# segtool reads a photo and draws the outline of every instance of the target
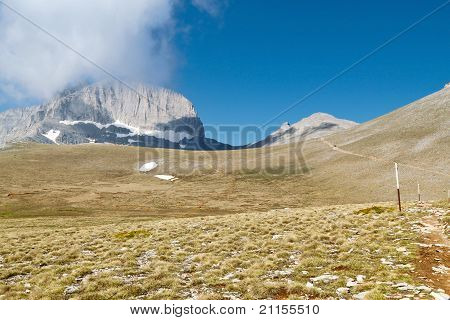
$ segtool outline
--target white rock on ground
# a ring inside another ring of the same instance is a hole
[[[443,265],[439,265],[438,267],[432,267],[432,269],[435,273],[444,274],[448,273],[448,272],[450,269]]]
[[[444,293],[432,292],[429,294],[436,300],[450,300],[450,296]]]
[[[328,282],[336,280],[340,277],[339,276],[327,274],[322,275],[314,278],[309,279],[314,283],[315,282],[319,282],[330,283]]]
[[[359,284],[352,279],[349,279],[346,284],[347,287],[353,287],[358,285]]]
[[[362,292],[357,294],[352,297],[359,300],[361,300],[365,299],[365,298],[369,292],[367,290],[366,292]]]
[[[339,287],[336,291],[337,294],[344,294],[349,293],[350,289],[348,288],[341,287],[340,289]]]
[[[310,282],[307,282],[306,285],[307,288],[313,288],[314,286],[314,284]]]
[[[356,280],[358,284],[359,284],[363,283],[366,277],[367,276],[361,275],[357,275]]]
[[[158,167],[158,165],[157,163],[152,161],[152,162],[145,163],[145,164],[140,167],[139,171],[142,172],[148,172],[153,170]]]
[[[393,265],[394,263],[390,260],[389,259],[381,258],[380,260],[382,264],[387,265]]]
[[[156,251],[154,250],[150,250],[145,252],[137,259],[137,263],[140,268],[144,267],[152,258],[156,257]]]
[[[64,294],[69,295],[67,294],[72,294],[78,291],[79,291],[80,287],[78,284],[74,284],[76,285],[71,285],[65,288]]]

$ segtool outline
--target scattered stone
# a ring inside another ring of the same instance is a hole
[[[64,294],[67,295],[73,294],[74,293],[78,291],[79,291],[80,287],[80,285],[78,284],[73,284],[75,285],[71,285],[65,288]]]
[[[306,285],[307,288],[314,288],[314,284],[310,282],[307,282]]]
[[[336,291],[336,293],[340,295],[343,294],[349,293],[350,289],[345,287],[340,287],[342,288],[338,288]]]
[[[392,286],[400,291],[412,291],[416,290],[416,287],[412,285],[406,284],[408,283],[399,283]]]
[[[359,284],[363,283],[366,277],[367,276],[361,275],[357,275],[356,280],[358,284]]]
[[[447,274],[450,269],[443,265],[439,265],[438,267],[432,267],[432,270],[436,273],[443,274]]]
[[[408,252],[407,248],[403,247],[400,247],[396,249],[398,253],[399,252],[402,253],[407,256],[408,254],[409,256],[410,252]]]
[[[347,287],[353,287],[358,285],[358,283],[353,280],[355,279],[348,279],[347,283],[346,284]]]
[[[383,258],[380,259],[380,260],[382,264],[387,265],[392,265],[395,263],[390,260]]]
[[[289,268],[282,270],[277,270],[268,272],[267,277],[274,279],[275,278],[282,278],[290,275],[293,273],[293,269]]]
[[[307,271],[302,271],[301,273],[304,275],[308,275],[310,273]]]
[[[157,256],[155,250],[150,250],[145,252],[137,259],[137,263],[139,267],[140,268],[141,268],[148,264],[151,259]]]
[[[436,292],[431,292],[430,295],[436,300],[450,300],[450,296],[444,293]]]
[[[369,292],[370,291],[364,291],[366,292],[362,292],[357,294],[353,296],[354,299],[363,300],[365,299]]]
[[[420,291],[431,292],[432,290],[432,289],[426,286],[422,285],[423,286],[419,286],[415,288]]]
[[[322,275],[314,278],[309,279],[314,283],[315,282],[321,282],[328,283],[332,281],[336,280],[340,277],[339,276],[327,274]]]
[[[223,294],[222,294],[225,299],[234,300],[239,300],[240,298],[240,293],[236,292],[231,292],[225,291],[227,292],[223,292]]]
[[[89,250],[82,250],[81,253],[82,255],[87,256],[94,256],[95,254],[95,253]]]
[[[272,240],[277,240],[282,238],[282,235],[273,235],[272,238]]]
[[[21,274],[13,276],[12,276],[2,281],[6,284],[9,285],[13,285],[20,281],[25,280],[30,278],[32,276],[29,274]]]
[[[393,287],[395,288],[407,286],[409,285],[406,283],[396,283],[398,284],[394,284]]]

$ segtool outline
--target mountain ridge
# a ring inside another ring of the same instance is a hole
[[[127,85],[116,82],[103,82],[85,86],[81,86],[64,90],[46,103],[30,107],[11,109],[0,113],[0,145],[22,141],[30,141],[42,143],[54,143],[75,144],[93,142],[160,147],[202,149],[228,149],[230,146],[204,137],[204,129],[203,124],[196,111],[194,106],[186,97],[169,89],[145,86],[141,84],[136,85],[136,89],[132,89]]]

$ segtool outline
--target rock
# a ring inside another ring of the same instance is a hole
[[[229,146],[205,137],[203,124],[196,112],[192,103],[182,95],[166,89],[148,87],[141,84],[135,85],[135,90],[118,82],[111,81],[98,83],[87,86],[68,89],[59,94],[48,102],[41,105],[25,108],[14,108],[0,113],[0,147],[11,142],[24,141],[31,141],[41,143],[54,144],[108,143],[124,145],[133,145],[182,149],[209,149],[214,150],[231,148]]]
[[[282,235],[273,235],[272,238],[272,240],[277,240],[282,238]]]
[[[349,288],[341,287],[342,288],[338,288],[336,291],[337,294],[344,294],[349,293],[350,289]]]
[[[144,267],[152,258],[156,257],[156,253],[155,250],[150,250],[145,252],[137,259],[137,263],[140,268]]]
[[[421,291],[430,292],[432,291],[432,289],[426,286],[423,285],[421,286],[416,287],[416,289]]]
[[[79,291],[79,285],[75,284],[77,285],[73,285],[66,287],[66,288],[64,292],[64,294],[68,295],[71,294],[75,293],[75,292]]]
[[[430,295],[436,300],[449,300],[450,298],[450,296],[444,293],[435,292],[431,292]]]
[[[353,295],[353,297],[354,299],[363,300],[365,299],[369,292],[370,291],[367,291],[359,293],[355,295]]]
[[[309,279],[314,283],[315,282],[319,282],[330,283],[328,282],[336,280],[340,277],[339,276],[327,274],[322,275],[314,278]]]
[[[313,288],[314,286],[314,284],[310,282],[307,282],[306,285],[307,288]]]
[[[450,269],[443,265],[439,265],[438,267],[432,267],[432,270],[436,273],[443,274],[447,274]]]
[[[353,287],[358,285],[359,284],[352,279],[349,279],[346,284],[347,287]]]
[[[380,259],[380,260],[382,264],[387,265],[393,265],[394,263],[390,260],[383,258]]]
[[[362,283],[363,283],[366,277],[367,276],[361,275],[357,275],[356,279],[357,283],[361,284]]]
[[[400,291],[411,291],[416,290],[416,287],[412,285],[410,285],[406,283],[399,283],[392,286]]]
[[[409,285],[406,283],[398,283],[391,286],[395,287],[393,288],[404,287]]]

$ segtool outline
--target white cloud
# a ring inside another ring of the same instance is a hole
[[[193,5],[199,9],[206,12],[211,15],[214,16],[218,16],[224,7],[228,5],[226,0],[192,0]]]
[[[31,20],[115,75],[126,80],[150,82],[154,84],[165,84],[169,79],[174,66],[174,56],[170,41],[174,24],[173,10],[177,0],[135,0],[131,1],[113,0],[91,0],[87,1],[71,0],[6,0],[5,2]],[[87,79],[94,80],[105,78],[105,74],[0,4],[0,90],[5,95],[23,96],[29,98],[48,98],[56,92],[70,85]]]

